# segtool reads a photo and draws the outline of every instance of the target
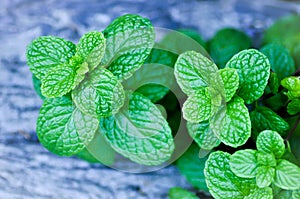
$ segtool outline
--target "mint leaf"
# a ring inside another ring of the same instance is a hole
[[[189,51],[184,53],[179,56],[176,63],[175,64],[175,71],[174,71],[177,82],[182,90],[182,91],[188,95],[194,94],[195,92],[203,87],[210,86],[213,80],[212,79],[212,75],[214,75],[218,70],[217,66],[210,60],[201,54],[193,51]]]
[[[109,116],[118,112],[118,111],[123,105],[125,96],[122,86],[113,74],[106,69],[102,68],[98,68],[91,73],[90,73],[86,80],[81,83],[72,93],[72,97],[77,107],[84,113],[93,116],[98,117],[102,117]]]
[[[33,75],[32,74],[32,78],[33,86],[35,91],[42,100],[46,99],[44,98],[46,97],[42,95],[41,88],[41,81],[38,79]]]
[[[26,56],[27,58],[27,63],[30,68],[30,70],[38,79],[42,80],[49,71],[52,70],[58,66],[65,63],[75,54],[76,50],[76,46],[72,42],[64,40],[64,39],[52,36],[41,36],[31,42],[27,48]]]
[[[271,167],[275,167],[277,163],[275,157],[273,153],[267,153],[259,151],[257,151],[257,164],[259,165]]]
[[[207,159],[207,157],[203,158],[199,158],[199,148],[196,144],[192,144],[186,152],[177,160],[176,165],[182,175],[186,178],[188,182],[194,186],[196,188],[201,190],[208,191],[208,189],[205,180],[204,171],[205,163]]]
[[[220,140],[216,137],[210,127],[210,125],[208,121],[206,121],[199,123],[195,123],[187,122],[187,126],[189,134],[198,145],[201,149],[210,150],[219,145],[220,144]]]
[[[141,17],[137,15],[128,14],[120,17],[114,20],[103,32],[106,39],[106,50],[101,65],[108,66],[108,70],[110,70],[119,80],[123,80],[128,78],[139,68],[140,68],[150,53],[154,43],[155,34],[151,22],[147,19]]]
[[[275,158],[279,158],[284,154],[285,150],[285,147],[284,142],[282,138],[277,132],[269,130],[265,130],[259,134],[257,138],[256,145],[258,150],[267,153],[272,153],[277,157]]]
[[[267,56],[270,62],[271,68],[278,76],[280,80],[281,80],[286,77],[292,75],[295,71],[295,64],[293,59],[288,50],[283,46],[279,44],[275,43],[272,43],[267,45],[260,49],[261,52]]]
[[[238,30],[231,28],[226,28],[219,30],[211,40],[210,40],[208,44],[209,52],[211,56],[215,62],[220,68],[224,68],[224,67],[230,58],[237,53],[242,50],[247,49],[251,47],[251,40],[249,36],[248,36],[244,33]]]
[[[66,94],[72,90],[74,84],[75,72],[74,68],[68,64],[64,64],[62,65],[47,73],[47,74],[42,81],[42,87],[41,85],[42,94],[47,97],[49,98],[60,97]]]
[[[256,176],[257,164],[256,156],[256,152],[255,150],[247,149],[245,150],[241,150],[237,151],[233,154],[230,156],[230,160],[229,162],[231,171],[236,175],[243,178],[252,178]]]
[[[69,156],[76,154],[82,150],[93,138],[98,126],[98,121],[97,119],[84,114],[80,112],[77,108],[73,106],[71,99],[67,97],[63,97],[61,98],[47,98],[41,108],[40,113],[37,124],[37,133],[39,140],[43,146],[52,152],[58,155]]]
[[[229,199],[227,198],[236,199],[242,199],[244,198],[258,189],[254,179],[241,178],[235,175],[230,169],[229,161],[230,157],[230,154],[222,151],[218,151],[210,154],[209,158],[206,162],[204,172],[206,180],[207,185],[212,196],[217,199]]]
[[[300,199],[300,189],[293,191],[292,196],[293,199]]]
[[[300,176],[300,168],[294,164],[286,160],[279,160],[277,165],[276,167],[276,171],[274,183],[277,187],[288,190],[295,190],[300,188],[300,180],[299,182]]]
[[[250,49],[248,50],[244,50],[233,56],[226,65],[227,68],[236,68],[239,75],[239,88],[238,95],[244,99],[246,104],[250,104],[262,96],[267,85],[270,74],[270,64],[266,56],[260,52],[254,49]]]
[[[195,123],[201,122],[209,119],[211,115],[211,99],[210,94],[207,88],[208,87],[205,87],[201,88],[188,98],[185,102],[182,109],[183,115],[184,118],[188,121]]]
[[[258,187],[262,188],[270,186],[274,178],[275,174],[275,169],[271,167],[265,166],[261,166],[257,168],[256,181]]]
[[[97,66],[98,66],[102,59],[104,55],[105,49],[105,40],[104,35],[100,32],[96,31],[92,31],[83,35],[79,41],[79,42],[76,47],[77,51],[76,54],[84,58],[84,62],[87,62],[90,70],[92,70]]]
[[[292,100],[296,98],[300,98],[300,77],[295,77],[294,76],[286,78],[281,81],[281,85],[285,88],[288,89],[287,95],[290,100]]]
[[[235,148],[242,145],[246,143],[251,134],[251,125],[249,113],[247,108],[244,104],[243,98],[236,96],[229,102],[228,102],[226,107],[224,106],[215,114],[213,116],[211,120],[211,127],[213,131],[220,140],[225,144]]]
[[[238,88],[239,84],[239,77],[237,71],[237,70],[229,68],[225,68],[218,71],[223,81],[224,86],[225,90],[226,98],[226,102],[230,101],[236,92]]]
[[[300,99],[294,99],[288,104],[287,109],[287,111],[290,115],[294,115],[299,113],[300,111]]]
[[[73,89],[77,86],[84,80],[85,76],[89,71],[88,64],[85,62],[77,66],[76,75],[75,74]]]
[[[128,94],[129,105],[128,103],[128,108],[125,107],[116,114],[110,117],[101,119],[100,122],[101,131],[111,145],[113,149],[135,162],[146,165],[158,165],[170,159],[174,149],[174,144],[171,130],[166,121],[161,114],[160,110],[148,99],[140,94],[136,93]]]
[[[198,197],[193,193],[181,188],[175,187],[176,188],[171,188],[169,191],[169,195],[168,193],[169,199],[198,199]]]
[[[289,124],[282,118],[270,109],[266,107],[258,106],[257,106],[255,110],[250,113],[251,122],[252,124],[252,129],[253,133],[257,136],[259,132],[263,131],[264,130],[272,130],[276,131],[282,135],[288,130],[289,130]]]
[[[276,73],[272,72],[270,74],[270,78],[269,78],[267,87],[266,88],[266,94],[273,93],[273,94],[277,94],[280,86],[280,82]]]
[[[267,187],[259,189],[256,190],[252,193],[245,197],[244,199],[273,199],[273,192],[271,188],[270,187]]]
[[[150,99],[153,103],[155,103],[162,99],[169,91],[169,89],[163,86],[156,84],[146,84],[148,85],[144,85],[137,89],[137,93],[138,92],[142,94],[146,97]]]

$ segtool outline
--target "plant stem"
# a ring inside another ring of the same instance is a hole
[[[291,129],[288,135],[285,140],[286,141],[288,141],[291,137],[296,129],[300,122],[300,113],[295,123]]]

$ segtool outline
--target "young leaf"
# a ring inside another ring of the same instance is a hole
[[[300,99],[294,99],[288,104],[287,109],[287,111],[290,115],[294,115],[299,113],[300,111]]]
[[[258,106],[257,106],[255,110],[250,113],[251,122],[252,124],[252,129],[253,133],[257,136],[259,132],[263,131],[264,130],[272,130],[276,131],[282,135],[288,130],[289,130],[289,124],[282,118],[270,109],[266,107]]]
[[[219,199],[229,199],[227,198],[236,199],[240,199],[244,198],[252,193],[258,189],[255,182],[254,178],[252,179],[241,178],[235,175],[230,169],[229,161],[230,157],[230,154],[222,151],[218,151],[210,154],[209,158],[206,162],[204,171],[206,182],[210,192],[214,198]]]
[[[98,127],[98,120],[95,118],[84,114],[74,107],[70,98],[66,97],[62,97],[60,98],[47,98],[41,108],[40,113],[37,124],[37,133],[39,140],[43,146],[52,152],[58,155],[69,156],[76,154],[85,148],[90,142],[93,138],[96,131]]]
[[[278,76],[280,80],[288,76],[291,76],[295,71],[295,65],[294,61],[289,52],[285,47],[279,44],[275,43],[272,43],[267,45],[260,49],[260,50],[263,54],[267,56],[270,62],[271,68]]]
[[[245,197],[243,198],[246,199],[273,199],[273,192],[271,188],[269,187],[264,187],[266,188],[261,188],[256,190],[252,193]]]
[[[88,62],[89,70],[93,70],[96,66],[98,66],[102,59],[104,55],[105,49],[105,40],[104,36],[101,32],[95,31],[91,31],[93,32],[86,33],[79,41],[79,42],[76,47],[77,51],[76,54],[80,56],[84,59],[84,62]]]
[[[255,150],[247,149],[245,150],[240,150],[231,155],[230,158],[229,165],[230,163],[230,168],[233,172],[236,175],[243,178],[252,178],[256,176],[257,165],[256,152]]]
[[[256,181],[257,186],[261,188],[268,187],[273,181],[275,174],[275,169],[272,167],[265,166],[261,166],[257,168]]]
[[[220,140],[225,144],[235,148],[242,145],[246,143],[251,134],[251,125],[249,113],[247,108],[244,104],[243,98],[236,96],[229,102],[228,102],[227,106],[220,109],[221,110],[212,116],[211,123],[211,127],[213,131]]]
[[[47,97],[49,98],[60,97],[66,94],[72,90],[74,83],[74,79],[76,74],[74,68],[68,64],[64,64],[58,67],[57,67],[49,72],[47,74],[42,81],[42,87],[41,85],[42,94]]]
[[[92,116],[99,117],[105,117],[117,113],[119,109],[123,106],[125,96],[124,93],[123,88],[119,81],[113,75],[113,74],[106,69],[102,68],[98,68],[88,75],[86,80],[79,85],[72,93],[72,97],[77,107],[84,113]]]
[[[202,87],[187,99],[184,104],[182,109],[183,115],[183,116],[186,120],[194,123],[198,123],[207,120],[211,117],[211,99],[210,94],[208,91],[207,87]]]
[[[106,39],[106,50],[101,65],[108,66],[108,70],[110,70],[119,80],[123,80],[128,78],[139,68],[140,68],[150,53],[152,48],[154,44],[154,40],[155,36],[153,27],[149,20],[141,17],[137,15],[128,14],[120,17],[114,20],[103,32]]]
[[[288,89],[287,95],[290,100],[292,100],[296,98],[300,98],[300,77],[291,76],[293,77],[288,77],[282,80],[281,83],[284,88]]]
[[[261,97],[263,94],[269,78],[270,74],[270,64],[267,57],[265,55],[254,49],[250,49],[248,50],[244,50],[233,56],[229,61],[225,67],[232,68],[236,68],[239,75],[239,88],[238,95],[244,99],[246,104],[250,104]]]
[[[282,138],[277,132],[269,130],[265,130],[259,134],[257,138],[256,145],[258,150],[267,153],[272,153],[276,156],[275,157],[279,158],[283,155],[285,151],[285,147],[284,142]]]
[[[146,165],[158,165],[168,160],[172,155],[174,148],[174,144],[171,130],[166,121],[161,114],[160,110],[147,98],[142,95],[137,93],[133,93],[128,96],[129,103],[128,108],[121,109],[118,113],[110,117],[101,119],[100,122],[101,131],[113,148],[124,156],[138,163]]]
[[[88,64],[85,62],[77,66],[76,74],[74,80],[74,84],[72,89],[73,89],[79,85],[84,79],[87,72],[88,73],[89,71]]]
[[[278,187],[283,189],[290,190],[295,190],[300,188],[300,180],[299,182],[300,176],[300,168],[294,164],[286,160],[280,160],[279,159],[278,164],[275,169],[276,169],[274,184]]]
[[[192,144],[186,152],[177,160],[176,165],[182,175],[186,178],[188,182],[194,186],[196,188],[201,190],[208,191],[208,189],[205,180],[204,171],[205,163],[207,159],[207,157],[203,158],[199,158],[199,152],[200,148],[196,145]]]
[[[256,154],[257,156],[257,164],[259,165],[271,167],[275,167],[277,163],[276,160],[276,159],[273,153],[267,153],[259,151],[258,150]]]
[[[189,134],[198,145],[201,149],[210,150],[219,145],[220,143],[220,141],[211,130],[210,125],[208,121],[206,121],[199,123],[195,123],[187,122],[187,126]]]
[[[213,74],[217,73],[218,69],[216,65],[210,60],[201,54],[193,51],[189,51],[184,53],[179,56],[176,63],[175,64],[175,69],[174,73],[178,83],[182,90],[182,91],[188,95],[191,95],[203,87],[210,86],[210,85],[212,81],[211,79]]]
[[[75,54],[76,50],[76,46],[72,42],[64,40],[64,39],[52,36],[41,36],[31,42],[27,48],[26,56],[27,58],[27,63],[30,68],[30,70],[38,79],[42,80],[49,71],[65,63]]]
[[[236,92],[237,88],[238,90],[239,82],[239,77],[237,71],[234,69],[229,68],[225,68],[218,71],[223,81],[224,86],[225,90],[226,98],[226,102],[230,101]]]
[[[181,188],[175,187],[176,188],[171,188],[169,191],[169,195],[168,193],[169,199],[198,199],[198,197],[193,193]]]

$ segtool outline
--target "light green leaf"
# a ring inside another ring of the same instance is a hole
[[[269,108],[261,106],[257,106],[255,110],[250,113],[250,116],[252,125],[252,129],[253,133],[257,136],[259,132],[263,131],[264,130],[272,130],[276,131],[282,135],[288,130],[289,130],[289,124],[282,118]]]
[[[267,153],[272,153],[276,156],[275,157],[279,158],[283,155],[285,151],[285,147],[284,142],[282,138],[277,132],[269,130],[265,130],[259,134],[257,138],[256,145],[258,150]]]
[[[215,114],[213,116],[210,122],[211,123],[211,127],[216,136],[225,144],[235,148],[242,145],[246,143],[251,134],[251,125],[249,113],[247,108],[244,104],[243,98],[236,96],[229,102],[228,102],[226,108],[225,106],[221,109]]]
[[[292,198],[295,199],[300,199],[300,189],[298,189],[292,192]]]
[[[294,99],[288,104],[287,109],[287,110],[290,115],[294,115],[299,113],[300,111],[300,99]]]
[[[77,50],[76,54],[80,56],[84,59],[84,62],[87,62],[90,70],[92,70],[99,65],[100,62],[104,55],[106,45],[105,44],[105,40],[104,35],[100,32],[96,31],[92,31],[83,35],[83,36],[79,41],[76,48]]]
[[[41,107],[40,114],[38,118],[37,127],[37,133],[39,140],[43,146],[52,152],[58,155],[69,156],[76,154],[82,150],[88,145],[93,138],[96,131],[98,127],[98,120],[95,118],[84,114],[74,107],[70,98],[66,97],[60,98],[49,98],[45,100],[43,106]]]
[[[188,182],[196,188],[201,190],[208,191],[208,189],[205,180],[204,171],[205,163],[207,159],[207,157],[203,158],[199,158],[199,152],[200,148],[195,144],[192,144],[186,152],[177,160],[176,165],[182,175],[186,178]]]
[[[88,75],[86,80],[81,83],[74,91],[73,89],[72,96],[73,100],[78,108],[84,113],[92,116],[99,117],[103,117],[110,116],[113,114],[117,113],[119,109],[123,106],[125,97],[122,85],[119,82],[113,74],[106,69],[102,68],[98,68]]]
[[[42,81],[42,87],[41,85],[42,94],[47,97],[49,98],[60,97],[70,92],[73,88],[75,75],[76,75],[75,70],[71,65],[67,64],[64,64],[59,67],[57,67],[53,70],[48,72],[47,74]]]
[[[220,30],[215,34],[215,35],[209,42],[209,52],[215,62],[220,68],[224,68],[224,67],[230,58],[237,53],[242,50],[247,49],[251,47],[251,41],[250,37],[245,34],[244,32],[231,28],[225,28]]]
[[[275,169],[272,167],[265,166],[261,166],[257,168],[256,181],[256,185],[257,183],[258,187],[262,188],[270,186],[270,185],[273,181],[275,174]]]
[[[76,46],[71,42],[58,37],[50,36],[41,36],[31,42],[27,48],[26,56],[27,58],[27,63],[30,68],[30,70],[38,79],[42,80],[49,71],[65,63],[75,54],[76,50]]]
[[[154,30],[150,21],[137,15],[128,14],[115,19],[103,32],[106,39],[106,51],[102,61],[101,60],[101,65],[108,66],[108,70],[110,70],[119,80],[123,80],[128,78],[139,68],[140,68],[150,53],[153,46],[155,37]]]
[[[296,98],[300,98],[300,77],[299,77],[291,76],[293,77],[288,77],[284,79],[281,81],[281,85],[285,88],[288,89],[287,95],[290,100],[292,100]]]
[[[270,187],[267,187],[259,189],[256,190],[252,193],[245,197],[244,199],[273,199],[273,192],[271,188]]]
[[[174,73],[178,83],[182,90],[182,91],[188,95],[191,95],[203,87],[210,86],[213,81],[212,76],[217,73],[218,69],[216,65],[210,60],[206,57],[199,53],[193,51],[189,51],[184,53],[179,56],[176,63],[175,64],[175,69]]]
[[[275,43],[272,43],[267,45],[260,49],[260,50],[263,54],[267,56],[270,62],[271,68],[278,76],[280,80],[281,80],[286,77],[292,75],[295,71],[295,64],[293,59],[288,50],[283,46],[279,44]]]
[[[170,159],[174,149],[174,144],[171,130],[166,121],[161,114],[160,110],[147,98],[138,93],[128,94],[129,105],[128,103],[128,108],[125,107],[116,114],[110,117],[101,119],[100,122],[101,131],[111,145],[113,149],[135,162],[146,165],[158,165],[165,162]]]
[[[210,125],[208,121],[206,121],[199,123],[195,123],[187,122],[187,126],[189,134],[198,145],[201,149],[210,150],[216,147],[220,144],[220,141],[211,130]]]
[[[239,84],[239,77],[237,71],[237,70],[229,68],[225,68],[218,71],[223,81],[224,86],[225,90],[226,98],[226,102],[230,101],[236,92],[238,88]]]
[[[208,91],[207,87],[201,87],[203,88],[199,88],[199,90],[189,97],[188,98],[185,102],[182,109],[183,115],[183,116],[186,120],[190,122],[197,123],[207,120],[211,117],[211,97],[209,92]]]
[[[238,95],[244,99],[246,104],[250,104],[262,96],[267,85],[270,74],[270,64],[266,56],[260,52],[254,49],[250,49],[248,50],[244,50],[233,56],[229,61],[225,67],[232,68],[236,68],[239,75],[239,88]]]
[[[169,191],[169,195],[168,193],[169,199],[198,199],[198,197],[193,193],[181,188],[175,187],[176,188],[171,188]]]
[[[264,153],[266,152],[257,151],[257,164],[262,166],[275,167],[277,163],[276,160],[276,159],[273,153]]]
[[[76,72],[76,76],[75,74],[73,89],[77,86],[84,80],[86,73],[90,72],[89,71],[88,64],[85,62],[79,65],[78,66]]]
[[[254,178],[252,179],[241,178],[235,175],[230,169],[229,161],[230,157],[230,154],[222,151],[218,151],[210,154],[209,158],[206,162],[204,171],[206,182],[210,192],[215,199],[243,199],[258,189],[255,182]]]
[[[300,180],[299,182],[300,176],[300,168],[294,164],[286,160],[280,160],[279,159],[278,164],[275,169],[276,169],[274,184],[278,187],[283,189],[290,190],[295,190],[300,188]]]
[[[230,156],[230,160],[229,162],[231,171],[236,175],[243,178],[252,178],[256,176],[257,165],[256,152],[255,150],[247,149],[245,150],[241,150],[237,151],[233,154]]]

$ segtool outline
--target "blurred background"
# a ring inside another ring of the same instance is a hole
[[[251,1],[243,0],[168,0],[164,1],[154,0],[70,0],[66,1],[56,0],[1,0],[0,5],[0,156],[0,198],[103,198],[107,199],[140,198],[166,198],[169,188],[176,186],[192,188],[179,173],[175,167],[171,166],[155,172],[143,174],[135,174],[123,173],[98,164],[90,164],[76,158],[66,158],[53,155],[40,145],[35,134],[35,126],[38,112],[42,102],[33,89],[31,74],[27,65],[25,57],[26,46],[35,38],[41,35],[55,35],[76,42],[84,33],[94,30],[101,31],[116,17],[129,13],[139,14],[150,19],[154,26],[176,30],[180,28],[186,28],[198,31],[205,39],[209,39],[218,30],[224,27],[234,27],[244,31],[253,38],[256,44],[260,43],[261,33],[277,19],[282,16],[293,13],[300,13],[300,1],[256,0]]]

